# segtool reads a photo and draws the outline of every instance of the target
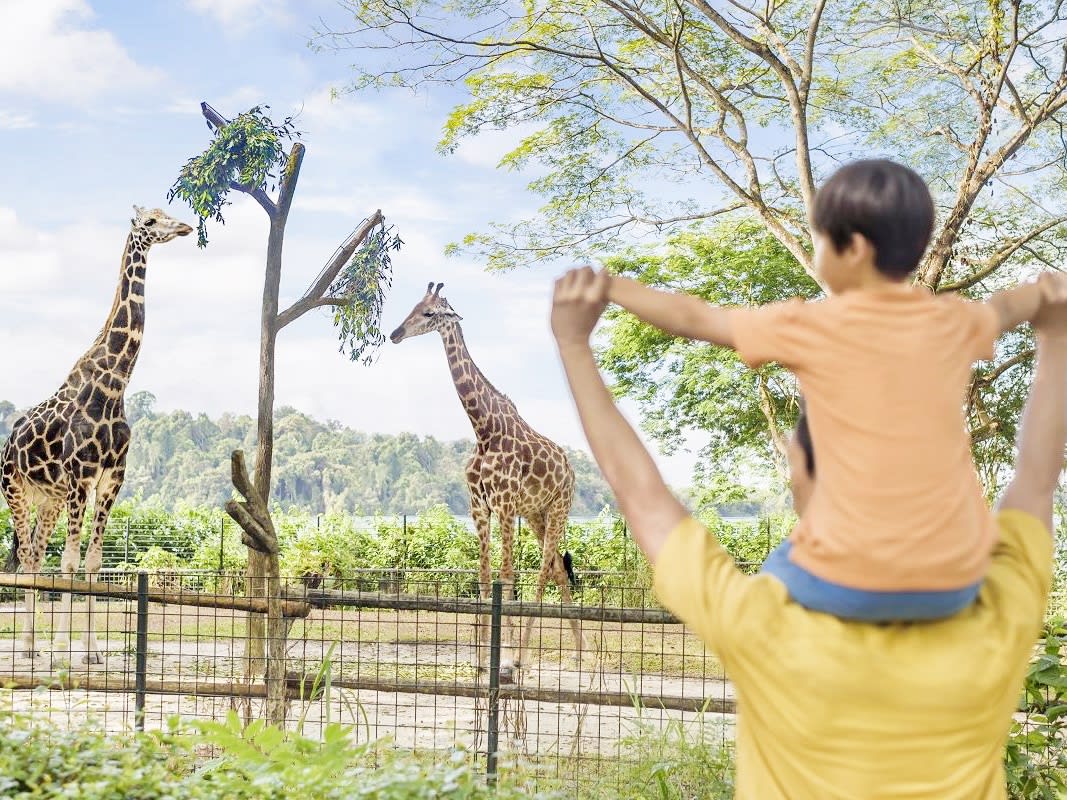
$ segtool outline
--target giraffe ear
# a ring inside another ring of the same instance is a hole
[[[134,204],[133,209],[136,215],[140,215],[144,210],[145,209],[141,206]]]

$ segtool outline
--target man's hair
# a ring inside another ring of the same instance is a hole
[[[816,230],[828,236],[838,252],[844,249],[855,232],[863,235],[875,249],[875,265],[880,272],[893,279],[904,279],[916,269],[929,242],[934,222],[934,204],[928,188],[917,172],[891,161],[879,159],[852,162],[836,171],[817,192],[812,223]]]
[[[813,479],[815,475],[815,460],[813,447],[804,400],[800,398],[800,411],[795,430],[795,437],[804,454],[806,470]]]

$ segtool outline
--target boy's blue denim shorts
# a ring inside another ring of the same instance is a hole
[[[941,591],[867,591],[841,586],[816,577],[790,560],[791,543],[787,541],[772,551],[761,570],[783,581],[793,600],[808,609],[826,613],[845,619],[869,622],[926,621],[950,617],[970,605],[976,599],[981,585],[981,581],[961,589]]]

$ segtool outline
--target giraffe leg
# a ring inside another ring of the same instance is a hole
[[[503,590],[503,598],[512,599],[515,580],[514,569],[515,509],[505,508],[498,512],[498,518],[501,534],[501,557],[500,578]],[[501,683],[511,683],[515,681],[521,662],[515,649],[514,627],[512,623],[512,617],[503,617],[502,646],[499,675]]]
[[[37,510],[35,526],[32,536],[28,537],[29,544],[26,549],[26,558],[24,562],[20,547],[19,562],[30,565],[22,569],[31,574],[39,572],[42,567],[47,546],[63,508],[62,500],[50,499],[41,504]],[[27,590],[27,597],[36,598],[37,592]]]
[[[573,602],[569,578],[559,549],[566,526],[567,514],[570,502],[552,505],[546,513],[544,537],[542,541],[542,561],[538,579],[536,601],[541,602],[543,591],[548,579],[552,578],[559,588],[562,602],[568,605]],[[573,619],[570,622],[575,644],[575,653],[579,666],[582,662],[582,656],[587,647],[579,620]]]
[[[93,527],[85,558],[85,580],[92,581],[98,574],[102,564],[102,545],[105,528],[112,507],[122,486],[124,477],[124,469],[114,469],[104,474],[96,489],[96,495]],[[86,599],[87,614],[84,635],[85,654],[84,659],[86,664],[102,664],[95,633],[94,614],[96,598],[89,594]]]
[[[479,590],[480,596],[483,601],[490,599],[491,577],[490,546],[491,542],[491,512],[480,493],[471,487],[471,512],[479,540]],[[476,619],[475,643],[476,667],[481,673],[487,669],[487,650],[489,630],[489,616],[481,613]]]
[[[83,484],[77,484],[71,488],[67,501],[68,529],[66,541],[61,561],[61,572],[67,579],[73,579],[80,563],[80,547],[82,523],[87,502],[88,488]],[[71,639],[71,620],[73,596],[69,593],[63,593],[55,636],[55,650],[68,650]]]
[[[547,581],[548,572],[546,568],[544,542],[545,544],[546,516],[543,514],[527,516],[527,521],[542,548],[542,561],[535,588],[534,603],[542,602],[544,588]],[[521,627],[519,644],[516,657],[521,662],[525,659],[528,646],[536,618],[529,618]]]
[[[30,526],[30,505],[28,497],[20,485],[15,480],[5,473],[1,484],[5,498],[10,509],[18,543],[18,560],[21,571],[28,574],[37,570],[33,562],[33,539]],[[36,592],[28,588],[25,592],[25,615],[23,621],[22,654],[27,657],[32,658],[36,656],[34,634],[36,623]]]

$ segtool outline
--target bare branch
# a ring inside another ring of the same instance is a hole
[[[277,315],[277,330],[281,329],[311,309],[324,305],[343,305],[343,303],[322,303],[317,301],[323,298],[330,286],[358,248],[363,244],[374,229],[384,223],[384,217],[379,209],[359,226],[339,248],[321,272],[316,280],[306,291],[303,296],[288,308]]]
[[[1067,222],[1067,214],[1052,219],[1028,231],[1024,234],[1007,241],[988,258],[980,262],[981,266],[976,272],[958,281],[941,284],[938,290],[943,292],[958,291],[972,287],[993,273],[1019,250],[1046,232]]]

